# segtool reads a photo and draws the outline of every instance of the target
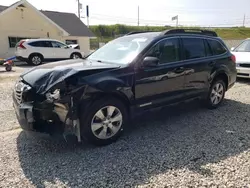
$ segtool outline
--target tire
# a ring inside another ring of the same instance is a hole
[[[205,104],[208,109],[215,109],[220,106],[223,101],[225,95],[226,89],[225,82],[221,79],[215,79],[211,85],[209,92],[205,101]]]
[[[77,59],[82,58],[82,55],[79,53],[72,53],[70,57],[72,59]]]
[[[34,55],[30,55],[28,62],[29,65],[32,65],[37,66],[41,64],[42,64],[43,60],[43,59],[42,55],[36,54],[32,54]]]
[[[123,131],[124,126],[126,123],[128,119],[128,113],[127,109],[123,103],[116,99],[112,98],[103,98],[105,99],[98,100],[91,105],[86,112],[86,114],[81,116],[80,122],[81,124],[81,136],[85,139],[90,143],[97,146],[101,146],[108,145],[116,141],[121,135]],[[108,109],[109,107],[110,111],[111,118],[107,117],[107,107]],[[99,117],[103,118],[103,117],[108,120],[102,120],[97,117]],[[115,121],[114,117],[116,117],[116,120],[122,120],[120,121]],[[101,109],[103,113],[99,113]],[[112,120],[113,118],[114,122],[112,124]],[[114,112],[111,114],[112,110]],[[94,122],[96,126],[93,125]],[[106,130],[106,135],[105,133]]]
[[[10,65],[6,65],[5,68],[6,71],[9,72],[12,70],[12,66]]]

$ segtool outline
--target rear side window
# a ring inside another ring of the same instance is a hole
[[[183,46],[185,57],[185,59],[192,59],[201,58],[206,56],[206,51],[204,43],[204,40],[199,38],[182,38]]]
[[[227,51],[225,47],[219,42],[215,40],[207,40],[213,53],[213,55],[220,55],[226,52]]]
[[[41,41],[35,41],[37,42],[33,42],[29,43],[30,46],[37,47],[43,47],[43,42]]]
[[[35,45],[39,45],[36,47],[43,47],[48,48],[52,48],[52,46],[51,41],[37,41],[37,44]]]

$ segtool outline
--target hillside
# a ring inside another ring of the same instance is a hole
[[[103,42],[105,43],[121,35],[123,35],[132,31],[161,31],[169,29],[174,29],[174,27],[169,27],[149,26],[137,26],[121,25],[117,24],[115,25],[102,25],[90,26],[90,28],[94,33],[97,37],[97,39],[91,39],[91,48],[93,49],[97,47],[99,42]],[[250,28],[238,27],[235,27],[231,28],[205,28],[207,29],[215,31],[219,36],[220,37],[225,40],[230,39],[234,40],[250,38]],[[188,28],[186,27],[177,27],[180,28]],[[198,28],[201,29],[205,29],[203,28]]]

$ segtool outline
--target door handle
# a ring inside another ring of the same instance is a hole
[[[217,63],[215,61],[211,61],[209,64],[209,66],[213,66]]]
[[[175,73],[180,73],[184,72],[184,67],[179,67],[175,69],[174,70]]]

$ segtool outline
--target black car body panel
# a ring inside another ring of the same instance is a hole
[[[42,94],[46,93],[49,89],[68,78],[74,75],[78,75],[81,77],[87,76],[92,74],[95,73],[95,74],[100,72],[105,71],[116,68],[119,68],[119,66],[110,64],[107,64],[95,62],[90,62],[86,60],[78,59],[74,60],[69,60],[56,62],[43,65],[34,68],[28,71],[21,75],[21,78],[35,89],[38,94]]]
[[[68,131],[78,135],[76,126],[81,126],[77,122],[80,116],[84,116],[90,105],[94,101],[107,95],[114,97],[122,101],[128,108],[130,115],[146,110],[187,100],[193,98],[202,98],[207,97],[207,93],[213,80],[219,76],[225,79],[227,89],[231,88],[234,84],[236,80],[236,67],[231,57],[232,55],[220,38],[215,37],[189,34],[190,35],[182,34],[159,35],[159,33],[135,34],[135,37],[152,37],[151,41],[145,47],[134,59],[130,64],[126,64],[94,60],[88,58],[62,61],[43,65],[34,68],[20,75],[22,80],[17,83],[13,95],[14,105],[19,122],[22,129],[48,133],[52,134],[56,132],[64,133]],[[143,66],[143,60],[155,45],[169,38],[173,38],[178,41],[180,56],[179,61],[148,66]],[[204,42],[206,53],[206,57],[191,59],[187,59],[185,54],[182,39],[186,37],[200,37]],[[220,42],[227,51],[219,55],[214,55],[212,51],[208,52],[208,46],[206,41],[211,39]],[[56,97],[56,92],[59,92],[60,98]],[[20,82],[23,88],[18,90]],[[212,53],[211,57],[209,53]]]

